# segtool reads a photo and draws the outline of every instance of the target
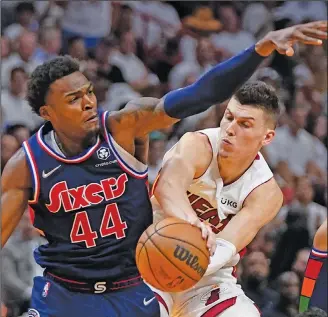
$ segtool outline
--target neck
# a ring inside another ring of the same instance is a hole
[[[59,132],[55,132],[54,134],[55,140],[57,144],[60,149],[65,155],[65,156],[70,157],[76,156],[82,153],[86,148],[91,146],[95,144],[97,140],[97,136],[95,135],[90,141],[86,142],[85,139],[78,138],[74,139],[71,137],[66,136],[65,133]]]
[[[299,128],[293,125],[289,125],[291,134],[294,136],[296,136],[299,130]]]
[[[220,175],[223,181],[224,185],[227,185],[232,183],[241,177],[245,172],[252,164],[256,156],[256,153],[254,156],[250,156],[246,159],[242,158],[243,159],[229,158],[225,158],[219,155],[218,156],[218,168],[219,166]]]

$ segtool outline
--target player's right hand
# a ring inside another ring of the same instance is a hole
[[[215,252],[216,248],[216,237],[215,233],[213,233],[211,226],[207,223],[200,221],[201,220],[197,217],[191,217],[193,218],[187,220],[190,224],[199,228],[201,228],[200,229],[202,233],[202,238],[205,240],[207,240],[207,247],[211,256],[213,256]]]

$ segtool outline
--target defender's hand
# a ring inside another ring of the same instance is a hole
[[[294,51],[292,45],[297,42],[309,45],[321,45],[323,39],[327,39],[327,31],[328,27],[327,25],[327,21],[317,21],[308,23],[297,25],[283,29],[269,32],[267,35],[256,44],[255,49],[258,54],[262,56],[269,56],[276,49],[280,54],[290,56],[294,56]]]
[[[207,246],[211,256],[213,256],[216,249],[216,237],[212,230],[210,225],[201,221],[200,221],[198,217],[194,217],[191,219],[186,220],[192,225],[197,227],[201,229],[202,234],[202,238],[205,240],[207,240]]]

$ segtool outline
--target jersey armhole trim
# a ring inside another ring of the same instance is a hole
[[[212,146],[211,142],[208,135],[205,133],[201,131],[196,131],[196,132],[201,134],[205,136],[206,136],[208,144],[210,145],[212,152],[212,158],[210,162],[203,173],[199,176],[195,178],[192,179],[196,181],[198,180],[205,175],[212,163],[214,159],[215,159],[213,155],[214,151],[213,147]]]
[[[36,163],[34,156],[27,141],[23,141],[23,148],[26,154],[26,159],[28,163],[32,178],[33,188],[33,198],[32,200],[28,200],[28,204],[36,204],[38,201],[40,193],[40,180]]]
[[[105,137],[106,140],[108,145],[116,158],[121,168],[131,176],[135,178],[142,179],[147,177],[148,175],[148,167],[144,164],[138,161],[137,160],[137,159],[133,157],[133,159],[141,165],[146,166],[145,170],[141,171],[141,172],[130,166],[122,157],[119,153],[115,146],[115,141],[108,131],[106,124],[109,112],[105,111],[102,115],[101,119],[104,131]],[[121,149],[122,154],[124,154],[125,149]],[[131,156],[132,157],[127,151],[126,154]]]

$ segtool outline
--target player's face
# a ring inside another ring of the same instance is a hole
[[[236,100],[233,97],[229,102],[226,110],[220,124],[221,130],[219,153],[221,157],[229,157],[246,158],[250,156],[255,156],[262,146],[269,144],[273,139],[275,132],[269,124],[265,113],[261,109],[246,105],[242,105]]]
[[[97,114],[97,100],[93,90],[93,84],[80,72],[76,72],[57,80],[51,84],[46,100],[47,104],[40,109],[40,113],[45,119],[50,121],[56,130],[64,133],[69,137],[81,139],[87,138],[91,138],[99,133],[99,122]]]

